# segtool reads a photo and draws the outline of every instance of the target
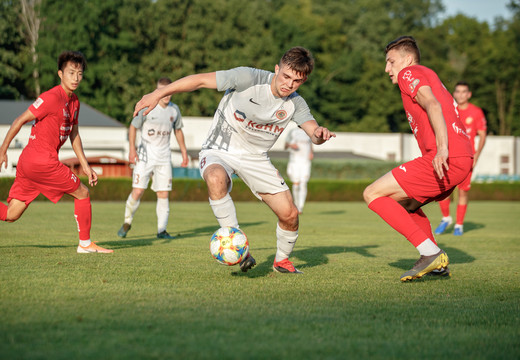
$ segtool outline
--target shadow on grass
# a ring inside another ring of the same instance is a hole
[[[356,253],[365,257],[376,257],[368,251],[379,246],[377,245],[368,245],[366,246],[349,247],[341,246],[319,247],[313,247],[294,251],[291,255],[291,259],[297,259],[304,262],[304,264],[298,265],[298,269],[303,271],[307,268],[323,265],[329,262],[327,255],[345,253]],[[246,273],[239,271],[231,273],[234,276],[247,276],[253,278],[260,277],[264,277],[273,273],[272,267],[274,260],[274,255],[270,255],[265,262],[257,264],[253,269]]]
[[[151,237],[149,235],[131,236],[119,240],[102,242],[106,245],[114,249],[119,249],[132,247],[147,246],[151,245],[154,243],[168,244],[176,240],[202,236],[207,236],[208,244],[211,236],[218,228],[218,224],[205,226],[178,233],[173,232],[170,234],[176,238],[170,239],[159,239],[155,236]],[[257,222],[252,222],[240,223],[241,227],[246,227],[264,224],[266,221],[259,221]]]
[[[338,215],[346,213],[346,211],[344,210],[332,210],[330,211],[323,211],[318,213],[318,214],[323,215]]]
[[[482,223],[466,222],[464,222],[464,233],[466,233],[484,228],[486,227],[486,225]],[[442,235],[436,235],[439,236],[448,235],[453,234],[454,229],[454,225],[450,225]]]

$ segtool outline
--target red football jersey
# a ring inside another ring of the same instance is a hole
[[[32,128],[30,138],[27,147],[34,149],[44,149],[48,151],[52,150],[57,153],[68,138],[72,130],[73,125],[77,124],[80,105],[78,98],[74,93],[70,98],[60,84],[51,89],[41,94],[40,97],[28,108],[36,118],[35,123]]]
[[[481,108],[468,102],[468,106],[466,109],[462,109],[458,108],[459,116],[466,128],[466,132],[470,138],[472,144],[474,147],[475,138],[478,131],[487,131],[487,122],[484,114]]]
[[[418,89],[424,86],[429,86],[437,100],[441,104],[444,118],[446,123],[448,138],[449,157],[473,156],[473,151],[472,146],[468,135],[466,134],[465,127],[459,118],[456,109],[456,103],[452,96],[444,86],[434,71],[422,65],[414,65],[404,68],[398,75],[398,84],[400,89],[404,107],[408,121],[418,143],[420,149],[423,156],[427,156],[433,158],[437,152],[435,135],[427,115],[426,110],[419,105],[415,99]]]

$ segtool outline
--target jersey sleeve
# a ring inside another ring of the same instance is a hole
[[[176,116],[173,123],[173,129],[175,130],[182,129],[183,125],[182,115],[181,114],[180,109],[177,104],[172,103],[172,106],[174,109]]]
[[[39,120],[52,113],[55,106],[53,106],[56,102],[56,97],[51,93],[45,92],[38,97],[28,108],[35,117]]]
[[[143,115],[145,109],[140,110],[138,113],[133,119],[131,123],[136,129],[140,129],[146,119],[146,116]]]
[[[294,93],[291,99],[295,106],[295,111],[292,119],[296,124],[301,125],[307,121],[314,120],[314,116],[312,115],[308,106],[306,102],[302,97],[295,93]]]
[[[76,96],[77,107],[73,115],[73,125],[78,125],[79,121],[80,103]]]
[[[417,95],[417,91],[423,86],[430,86],[428,79],[420,68],[416,67],[408,67],[400,71],[398,75],[398,84],[401,92],[411,97],[415,101],[415,96]]]
[[[216,71],[216,77],[217,87],[218,91],[225,91],[229,89],[232,89],[240,91],[247,89],[247,88],[257,84],[262,84],[269,83],[273,73],[263,70],[247,67],[238,67],[230,70]]]

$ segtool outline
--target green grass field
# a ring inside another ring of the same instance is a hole
[[[115,235],[122,222],[124,202],[95,202],[92,236],[100,245],[115,249],[114,255],[76,254],[77,235],[72,202],[32,204],[20,220],[14,224],[0,223],[0,359],[362,359],[518,359],[520,355],[520,202],[473,202],[469,205],[464,237],[438,236],[439,244],[449,253],[453,277],[442,279],[428,277],[411,283],[400,283],[399,276],[417,261],[418,252],[361,202],[309,202],[300,220],[300,235],[292,259],[305,275],[274,274],[271,268],[275,251],[275,217],[265,205],[258,202],[240,202],[236,203],[240,224],[250,239],[251,251],[259,264],[247,273],[240,273],[238,268],[219,265],[209,254],[209,237],[218,226],[207,203],[191,202],[171,203],[169,231],[179,237],[166,241],[156,239],[155,202],[142,203],[127,239],[120,239]],[[430,204],[425,210],[436,227],[440,215],[439,207]]]

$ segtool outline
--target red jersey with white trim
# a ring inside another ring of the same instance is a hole
[[[32,126],[31,133],[27,147],[34,150],[43,150],[55,152],[57,154],[59,150],[68,138],[72,130],[73,125],[78,124],[78,117],[80,105],[77,95],[73,94],[69,97],[60,84],[51,89],[41,94],[39,98],[29,107],[30,112],[36,117],[34,125]]]
[[[475,143],[475,138],[478,131],[483,131],[487,132],[487,122],[484,114],[481,108],[473,104],[468,103],[468,107],[465,109],[458,108],[459,116],[466,128],[466,132],[470,138],[473,148]]]
[[[443,116],[445,120],[448,134],[448,141],[449,157],[473,156],[473,149],[468,135],[466,134],[465,127],[458,116],[456,108],[456,103],[452,96],[444,86],[434,71],[422,65],[414,65],[404,68],[398,75],[398,84],[400,89],[404,107],[408,121],[416,139],[423,156],[432,158],[436,155],[437,151],[435,134],[428,117],[425,109],[417,103],[415,99],[418,89],[424,86],[429,86],[432,90],[433,94],[442,107]]]

